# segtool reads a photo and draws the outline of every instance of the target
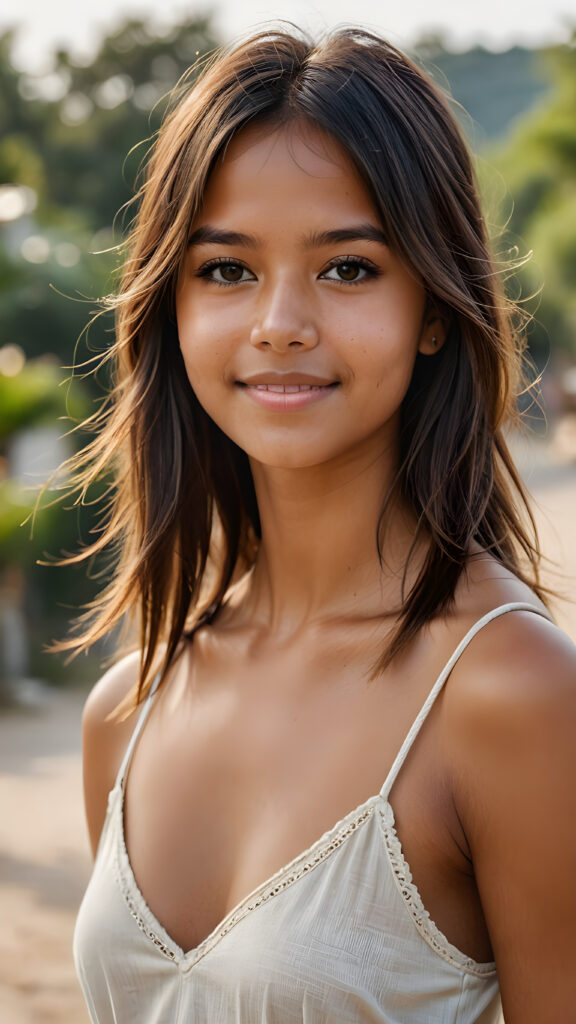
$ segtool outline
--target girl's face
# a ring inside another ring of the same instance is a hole
[[[310,125],[298,123],[281,128],[248,127],[235,138],[208,183],[202,210],[193,226],[190,249],[177,286],[177,318],[180,344],[190,383],[206,412],[252,459],[269,466],[291,468],[306,467],[389,452],[395,458],[399,409],[409,384],[417,351],[433,352],[439,322],[426,315],[426,294],[420,281],[387,244],[369,193],[348,155],[330,136]]]

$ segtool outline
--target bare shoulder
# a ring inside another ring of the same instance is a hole
[[[124,718],[112,716],[117,707],[130,693],[137,683],[139,667],[139,653],[135,652],[122,659],[105,673],[89,694],[84,709],[82,721],[83,747],[83,769],[85,810],[91,846],[95,854],[105,817],[109,792],[113,787],[128,742],[134,728],[137,715],[133,712]]]
[[[110,775],[119,764],[125,744],[135,725],[135,712],[122,716],[113,715],[118,706],[128,697],[137,684],[139,668],[139,653],[135,652],[123,658],[108,670],[92,689],[85,703],[82,720],[84,755],[85,764],[94,750],[103,775]]]
[[[500,726],[513,730],[516,721],[523,727],[529,724],[532,717],[544,714],[561,716],[572,708],[576,711],[576,644],[552,622],[543,616],[527,610],[511,610],[488,623],[474,638],[453,672],[455,682],[449,689],[449,705],[458,717],[460,728],[473,727],[476,735],[484,722],[492,732]]]
[[[503,793],[502,778],[519,785],[534,772],[539,773],[536,783],[539,790],[556,783],[551,774],[576,772],[576,647],[570,638],[549,620],[532,611],[510,611],[487,623],[473,639],[457,664],[446,688],[444,707],[445,733],[454,762],[455,773],[463,792],[474,792],[481,777],[486,799],[490,799],[491,785],[497,796]],[[475,794],[474,806],[484,799],[480,794]]]
[[[485,624],[475,636],[454,669],[452,683],[447,689],[448,704],[459,720],[459,733],[469,724],[477,736],[483,721],[488,724],[492,733],[501,725],[506,729],[528,725],[531,717],[540,713],[559,714],[569,710],[576,698],[576,647],[572,640],[551,621],[543,604],[530,588],[489,556],[483,556],[470,564],[465,586],[461,588],[455,636],[461,637],[467,627],[498,607],[524,603],[526,609],[510,609]]]
[[[515,610],[490,621],[472,640],[449,679],[443,704],[444,736],[449,758],[454,803],[465,834],[498,969],[506,1019],[511,1024],[532,1020],[566,1020],[567,1008],[575,1006],[576,981],[572,968],[576,951],[576,889],[573,884],[576,844],[576,650],[570,638],[545,618],[528,611]]]
[[[104,674],[90,690],[84,706],[83,722],[90,728],[105,728],[114,723],[110,717],[135,686],[138,679],[139,651],[135,650],[123,657]]]
[[[90,727],[105,727],[106,721],[119,704],[126,698],[137,683],[139,667],[139,651],[134,651],[116,662],[99,680],[92,689],[89,694],[84,707],[83,720]]]

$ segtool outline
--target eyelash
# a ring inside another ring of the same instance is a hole
[[[208,261],[201,266],[196,273],[195,277],[207,280],[220,287],[231,287],[243,282],[234,282],[218,281],[210,277],[213,271],[222,266],[238,266],[244,270],[248,270],[242,262],[231,257],[220,257]]]
[[[357,267],[365,271],[365,275],[355,280],[348,281],[331,278],[331,281],[348,287],[361,284],[368,279],[373,279],[381,276],[381,271],[373,264],[365,258],[356,256],[348,256],[346,257],[339,257],[331,261],[326,269],[320,274],[321,279],[329,271],[339,266],[348,265]],[[242,262],[232,257],[218,257],[203,264],[196,273],[195,277],[207,280],[219,287],[233,287],[246,282],[242,281],[219,281],[211,277],[212,272],[222,266],[236,266],[244,270],[249,270]]]
[[[343,265],[348,265],[357,267],[365,271],[365,275],[357,280],[347,281],[341,279],[336,282],[345,286],[358,285],[370,279],[375,279],[381,275],[381,271],[372,263],[363,257],[352,256],[346,257],[339,257],[331,261],[328,266],[327,271]]]

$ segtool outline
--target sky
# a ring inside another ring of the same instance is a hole
[[[93,52],[101,35],[112,29],[127,14],[148,16],[157,22],[160,5],[164,24],[208,10],[213,11],[215,29],[223,41],[244,33],[262,22],[283,18],[314,31],[343,23],[352,23],[374,28],[398,46],[408,46],[425,32],[440,30],[450,44],[461,49],[479,43],[494,49],[504,49],[515,43],[534,46],[567,39],[570,26],[576,26],[576,0],[547,0],[539,3],[522,0],[482,0],[481,4],[460,0],[360,0],[275,0],[215,0],[214,4],[201,0],[187,3],[179,0],[129,0],[98,0],[87,5],[78,0],[18,0],[9,16],[0,10],[0,31],[16,23],[20,28],[15,55],[18,65],[30,71],[47,69],[49,55],[57,45],[64,45],[87,57]]]

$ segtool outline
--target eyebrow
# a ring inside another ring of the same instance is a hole
[[[303,238],[304,247],[310,249],[353,241],[371,241],[388,246],[388,241],[382,230],[369,222],[344,228],[336,229],[319,232],[313,232]],[[256,248],[259,242],[256,236],[238,232],[219,229],[210,225],[205,225],[195,230],[191,235],[188,243],[190,247],[206,244],[214,244],[226,246],[236,246],[248,248]]]
[[[307,248],[317,248],[333,244],[338,244],[350,241],[373,241],[385,245],[389,244],[383,231],[371,223],[365,223],[345,228],[337,229],[321,232],[315,232],[305,238],[304,243]]]
[[[193,232],[189,239],[188,246],[195,246],[205,244],[215,244],[227,246],[239,246],[253,248],[257,247],[258,241],[255,236],[249,235],[243,233],[218,229],[210,225],[205,225]]]

